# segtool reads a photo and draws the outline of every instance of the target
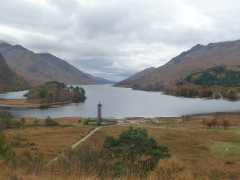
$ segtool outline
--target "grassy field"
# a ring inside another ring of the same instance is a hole
[[[40,151],[44,153],[45,157],[50,158],[52,158],[56,156],[72,144],[78,140],[79,140],[89,133],[88,132],[93,128],[90,126],[74,126],[70,127],[64,126],[49,127],[43,126],[27,126],[26,128],[22,129],[12,129],[6,130],[4,131],[7,141],[11,144],[14,151],[14,152],[18,154],[24,150],[27,149],[34,153],[38,151]]]
[[[240,130],[239,126],[240,120],[239,116],[226,116],[227,119],[230,120],[233,125],[229,130],[223,130],[222,127],[209,129],[203,126],[200,121],[203,117],[195,117],[186,122],[176,123],[167,123],[163,125],[156,125],[156,123],[137,124],[132,124],[134,128],[143,128],[147,129],[149,136],[155,138],[159,144],[167,145],[169,147],[171,155],[182,162],[188,171],[189,170],[196,178],[203,179],[236,179],[240,178],[240,145],[239,141],[240,137]],[[106,136],[112,136],[117,137],[122,130],[129,128],[129,124],[125,126],[120,126],[106,127],[101,129],[84,143],[94,149],[100,148]],[[210,120],[213,117],[204,117]]]
[[[201,180],[206,179],[240,179],[240,115],[220,115],[216,116],[200,116],[184,118],[180,117],[168,118],[130,118],[123,120],[121,124],[119,125],[103,127],[96,132],[80,146],[88,146],[89,150],[100,150],[107,135],[116,137],[124,130],[128,129],[131,124],[135,128],[143,128],[147,130],[150,137],[156,139],[159,144],[167,145],[173,158],[178,160],[183,163],[184,167],[197,179]],[[28,126],[22,129],[10,129],[4,131],[8,142],[12,145],[14,151],[18,153],[28,148],[32,152],[42,151],[45,155],[49,159],[59,154],[72,144],[86,135],[94,126],[85,126],[81,124],[86,119],[78,117],[74,118],[62,118],[54,119],[63,126],[49,127],[43,126],[44,120],[39,120],[41,126]],[[228,120],[231,124],[230,129],[226,130],[221,126],[214,128],[208,128],[203,125],[201,121],[205,118],[208,122],[215,118],[220,122],[223,120]],[[26,123],[30,125],[34,120],[34,118],[27,118]]]

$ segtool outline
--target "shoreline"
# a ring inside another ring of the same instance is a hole
[[[32,106],[41,107],[45,106],[58,105],[67,104],[74,103],[74,101],[59,102],[51,103],[45,103],[41,104],[28,102],[27,101],[26,99],[1,99],[0,101],[0,105],[12,105],[27,106]]]
[[[153,92],[158,92],[164,94],[162,95],[174,96],[172,97],[186,98],[195,99],[210,100],[223,100],[232,102],[236,102],[240,101],[240,99],[230,99],[222,97],[222,96],[218,98],[212,97],[214,96],[210,97],[206,97],[194,96],[189,97],[191,96],[181,96],[170,93],[167,93],[166,90],[160,90],[154,91],[154,90],[138,89],[133,89],[131,86],[127,85],[116,85],[118,86],[113,85],[112,87],[124,88],[128,88],[135,91]]]

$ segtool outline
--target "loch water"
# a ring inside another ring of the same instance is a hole
[[[87,99],[84,102],[50,106],[50,107],[41,108],[22,106],[7,107],[2,105],[5,108],[15,116],[20,117],[27,117],[46,118],[48,115],[54,118],[61,117],[97,117],[97,105],[100,101],[102,104],[102,116],[106,118],[142,117],[171,117],[192,114],[233,111],[240,111],[240,101],[233,101],[209,99],[189,98],[178,97],[167,95],[161,92],[149,92],[133,90],[129,88],[112,87],[112,85],[82,85],[86,92]],[[27,92],[25,90],[20,92],[15,92],[0,94],[0,98],[11,99],[19,99],[24,98],[21,96]]]

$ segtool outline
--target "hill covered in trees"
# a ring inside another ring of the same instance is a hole
[[[236,87],[240,85],[240,67],[238,66],[227,67],[225,66],[217,66],[212,68],[211,68],[204,71],[193,73],[186,77],[185,80],[191,83],[197,84],[202,86],[205,87],[209,87],[215,85],[227,87]]]
[[[48,82],[43,85],[38,86],[32,89],[26,94],[25,95],[27,98],[29,102],[38,103],[47,103],[66,102],[78,102],[86,100],[85,91],[82,87],[75,86],[77,87],[70,86],[72,87],[68,87],[66,84],[58,82],[59,81],[52,81]]]
[[[183,79],[181,79],[176,82],[177,88],[176,88],[172,90],[167,90],[168,93],[171,94],[179,96],[192,97],[206,97],[211,98],[213,97],[217,99],[221,97],[231,100],[236,100],[240,99],[240,67],[238,66],[218,66],[202,71],[193,73],[189,75]]]

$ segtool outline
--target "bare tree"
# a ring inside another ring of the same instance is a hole
[[[227,120],[223,120],[222,126],[223,124],[224,129],[227,129],[225,130],[229,129],[230,125],[230,122]]]
[[[218,122],[216,118],[214,117],[211,122],[212,124],[212,126],[214,126],[214,129],[217,124],[218,126]]]
[[[204,126],[205,127],[206,126],[208,122],[207,121],[205,117],[202,121],[202,123]]]

